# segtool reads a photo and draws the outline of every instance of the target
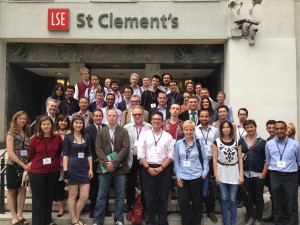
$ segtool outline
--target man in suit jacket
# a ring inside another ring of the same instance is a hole
[[[94,224],[104,224],[104,216],[106,208],[106,202],[109,192],[111,184],[114,184],[113,187],[115,195],[115,207],[114,211],[115,213],[114,220],[116,224],[123,224],[123,216],[124,194],[126,175],[129,171],[127,160],[130,146],[128,132],[123,128],[117,124],[118,116],[116,109],[109,109],[107,112],[108,125],[102,129],[97,133],[95,149],[101,166],[97,168],[99,187],[96,206],[94,212]]]
[[[131,100],[130,102],[131,97],[133,94],[133,90],[131,86],[130,85],[126,85],[124,88],[124,97],[123,101],[117,104],[117,108],[123,112],[124,111],[130,108],[131,108]]]
[[[93,161],[93,172],[95,175],[90,181],[90,190],[89,197],[91,202],[89,218],[93,218],[93,213],[95,208],[97,196],[98,188],[98,177],[96,176],[96,172],[98,164],[98,157],[95,151],[95,144],[97,132],[101,130],[101,129],[107,125],[103,124],[102,125],[103,113],[100,109],[95,109],[93,113],[93,124],[92,124],[85,129],[85,132],[88,133],[91,139],[91,145]]]
[[[169,119],[170,118],[169,105],[167,104],[168,98],[166,93],[165,92],[161,92],[159,93],[158,94],[157,98],[158,106],[156,108],[152,108],[150,111],[150,116],[151,116],[153,112],[158,111],[162,112],[163,116],[163,120]]]
[[[53,122],[55,122],[57,115],[59,103],[59,101],[51,98],[47,100],[46,105],[46,113],[43,114],[36,117],[34,131],[34,133],[36,133],[38,124],[39,124],[39,120],[44,116],[50,116]]]
[[[68,115],[71,120],[71,118],[72,114],[80,110],[78,102],[79,101],[74,98],[75,88],[73,85],[67,85],[65,93],[66,99],[60,102],[59,107],[58,113]]]
[[[183,121],[190,120],[192,120],[197,126],[199,123],[199,118],[198,120],[199,115],[199,111],[197,109],[199,102],[198,103],[198,98],[195,96],[190,96],[188,100],[188,110],[187,110],[183,112],[179,115],[179,119]]]
[[[177,81],[173,80],[170,83],[170,93],[166,96],[168,96],[168,105],[170,106],[174,103],[181,105],[183,104],[183,96],[180,92],[179,94],[178,88],[178,84]]]
[[[138,95],[132,95],[130,100],[132,108],[126,110],[122,112],[122,116],[120,124],[123,128],[126,124],[128,124],[133,121],[132,110],[133,107],[137,105],[140,105],[141,99]],[[144,121],[147,122],[148,122],[149,114],[149,112],[145,110],[143,110],[144,114]]]
[[[96,98],[97,100],[91,103],[90,104],[88,108],[89,111],[92,112],[96,109],[101,109],[107,106],[107,104],[105,100],[104,101],[105,97],[105,93],[104,90],[100,89],[101,90],[97,90],[96,94]]]

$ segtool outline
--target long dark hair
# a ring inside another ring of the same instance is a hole
[[[208,97],[204,97],[203,99],[202,97],[200,104],[200,108],[201,110],[205,109],[206,110],[209,111],[209,115],[212,116],[214,114],[214,110],[212,106],[212,104],[209,98]],[[207,109],[204,108],[203,104],[203,100],[208,100],[209,104],[209,105],[208,109]]]
[[[67,125],[65,129],[65,130],[69,130],[70,126],[70,120],[68,116],[64,114],[59,115],[56,119],[55,124],[54,122],[55,126],[55,131],[59,131],[60,127],[59,129],[59,122],[62,121],[66,120],[67,121]]]
[[[228,125],[230,128],[230,132],[229,136],[231,140],[232,139],[234,138],[234,128],[231,122],[227,120],[226,120],[222,122],[221,123],[219,129],[220,139],[223,139],[224,135],[222,131],[223,128],[225,124],[229,124]]]
[[[54,88],[52,93],[51,98],[61,101],[63,101],[65,99],[64,86],[61,84],[57,84]],[[62,95],[60,96],[59,97],[56,93],[57,89],[59,89],[59,87],[62,91]]]
[[[70,126],[71,132],[71,134],[74,134],[74,128],[73,126],[75,121],[78,120],[82,121],[83,122],[83,126],[81,130],[81,132],[80,130],[82,136],[84,135],[85,123],[84,118],[79,115],[75,115],[72,119],[71,124],[71,128]]]

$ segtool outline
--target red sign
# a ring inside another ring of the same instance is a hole
[[[69,9],[48,9],[48,30],[64,30],[68,31],[69,29]]]

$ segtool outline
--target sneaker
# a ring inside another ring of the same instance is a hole
[[[214,212],[212,212],[207,215],[212,221],[216,223],[217,221],[218,223],[218,219]]]
[[[123,222],[119,221],[118,221],[114,224],[117,225],[123,225]]]
[[[253,225],[254,223],[254,219],[253,218],[249,218],[245,225]]]
[[[262,224],[259,220],[255,220],[254,225],[262,225]]]

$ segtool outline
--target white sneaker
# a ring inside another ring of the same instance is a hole
[[[246,224],[247,225],[253,225],[254,223],[254,219],[253,218],[249,218]]]
[[[114,224],[117,225],[123,225],[123,222],[119,221],[118,221]]]
[[[261,225],[263,224],[259,221],[257,219],[254,223],[254,225]]]

